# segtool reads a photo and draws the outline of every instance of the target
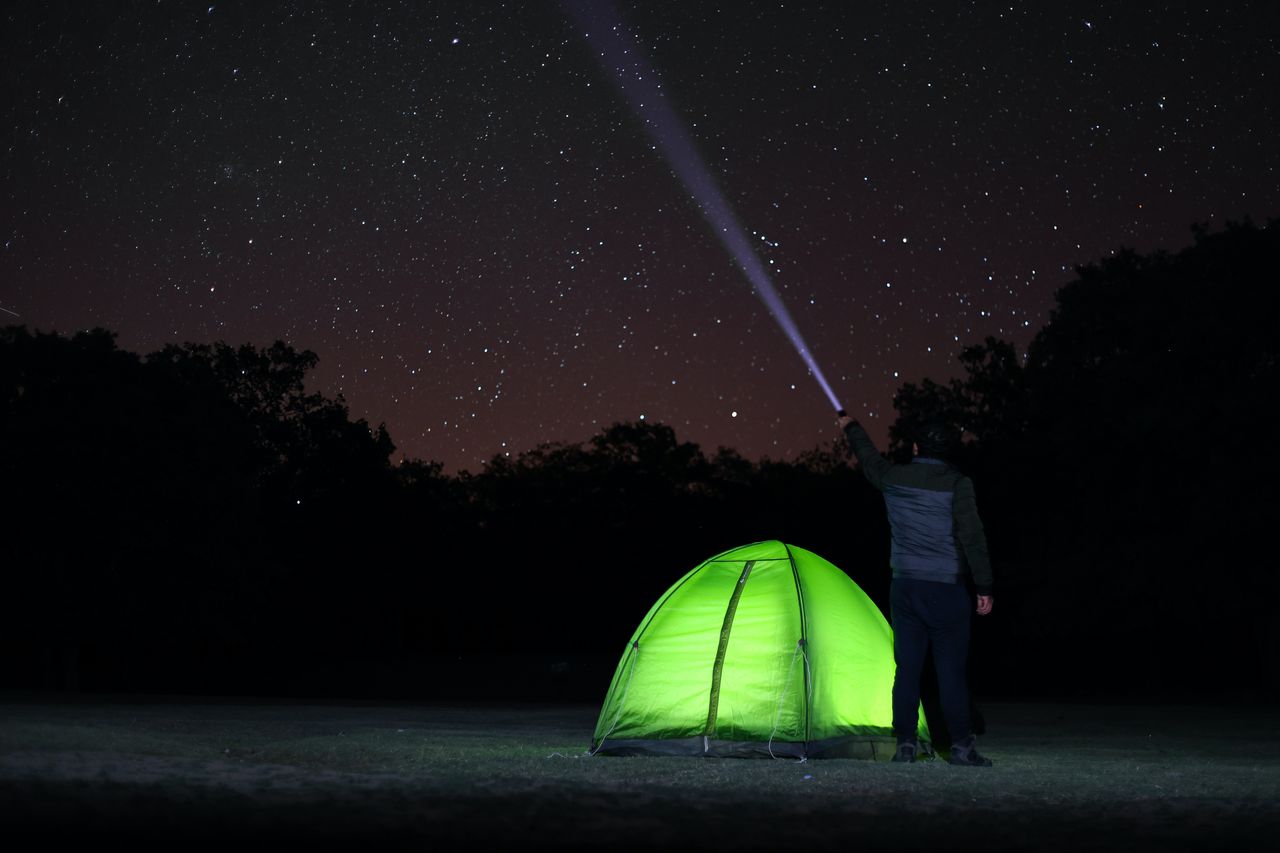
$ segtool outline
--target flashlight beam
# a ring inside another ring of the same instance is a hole
[[[788,338],[835,409],[839,411],[842,407],[827,381],[730,205],[718,188],[710,172],[698,154],[693,139],[666,98],[656,73],[645,59],[641,45],[623,26],[613,4],[607,0],[567,0],[566,5],[587,40],[597,50],[597,58],[616,81],[650,137],[685,186],[720,241],[742,270],[756,293]]]

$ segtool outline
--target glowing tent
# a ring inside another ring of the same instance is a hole
[[[894,752],[891,693],[894,671],[892,631],[878,608],[846,574],[814,553],[778,541],[767,541],[732,549],[705,561],[685,575],[656,602],[633,635],[616,670],[597,723],[591,747],[594,753],[619,755],[668,755],[890,758]],[[929,734],[921,711],[917,731],[921,746],[928,750]]]

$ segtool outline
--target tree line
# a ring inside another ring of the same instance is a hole
[[[144,356],[122,350],[105,329],[61,336],[13,326],[0,330],[0,468],[4,484],[6,594],[0,686],[23,688],[404,697],[599,698],[629,633],[664,588],[703,558],[744,542],[776,537],[814,550],[841,566],[883,607],[888,603],[888,532],[880,499],[837,442],[790,460],[749,460],[727,447],[709,452],[656,422],[616,423],[582,442],[543,445],[512,457],[496,456],[480,473],[447,474],[437,462],[396,459],[388,430],[351,417],[344,401],[304,390],[317,355],[286,345],[174,344]],[[1214,233],[1197,228],[1193,245],[1177,254],[1123,252],[1084,268],[1057,294],[1055,311],[1024,352],[996,338],[963,350],[959,378],[901,386],[890,453],[904,455],[916,425],[943,416],[966,429],[956,463],[975,478],[997,572],[997,613],[977,625],[973,678],[981,695],[1274,696],[1279,641],[1269,609],[1278,589],[1264,534],[1280,515],[1270,483],[1279,466],[1270,404],[1276,388],[1275,285],[1266,262],[1276,257],[1277,226],[1245,223]]]

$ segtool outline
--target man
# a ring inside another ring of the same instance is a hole
[[[992,574],[983,527],[977,511],[972,481],[944,461],[959,442],[958,432],[943,424],[931,424],[918,431],[913,447],[915,458],[907,465],[895,465],[881,456],[859,422],[842,415],[839,422],[868,480],[883,493],[891,529],[891,609],[896,670],[893,692],[893,726],[898,745],[893,762],[913,762],[919,749],[916,737],[921,675],[927,653],[932,648],[943,714],[952,742],[949,763],[968,766],[990,766],[992,761],[978,754],[970,720],[970,706],[965,671],[968,652],[971,615],[965,576],[971,572],[976,591],[976,612],[984,616],[993,611]]]

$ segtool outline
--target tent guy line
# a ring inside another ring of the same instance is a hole
[[[667,101],[655,71],[645,60],[643,50],[637,39],[629,36],[612,4],[603,0],[567,0],[566,6],[583,31],[584,38],[596,49],[599,62],[611,73],[657,148],[661,150],[723,245],[741,268],[757,294],[804,362],[835,410],[840,411],[842,407],[744,231],[734,212],[699,155],[693,140],[678,115]]]

